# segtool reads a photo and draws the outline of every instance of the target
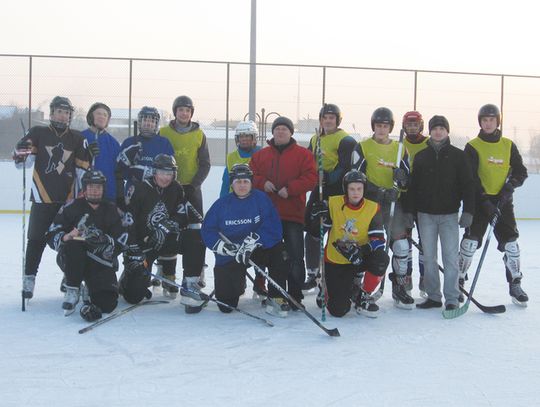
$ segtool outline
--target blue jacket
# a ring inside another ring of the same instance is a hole
[[[116,183],[115,176],[116,160],[120,150],[120,144],[113,136],[106,132],[105,132],[98,135],[99,155],[96,156],[93,168],[102,172],[105,176],[107,181],[106,182],[105,195],[108,200],[115,202],[117,194],[116,191]],[[81,132],[89,144],[96,141],[96,134],[89,128]]]
[[[212,249],[220,238],[219,231],[234,243],[241,244],[247,235],[255,231],[260,237],[259,241],[263,248],[271,248],[282,240],[282,227],[280,218],[272,202],[264,192],[257,190],[252,190],[251,194],[243,199],[239,199],[234,193],[230,193],[224,197],[218,199],[207,212],[202,225],[201,234],[206,247]],[[216,254],[216,267],[234,261],[234,257],[223,256]]]
[[[168,139],[159,135],[155,135],[149,138],[138,135],[126,138],[120,147],[120,152],[128,147],[139,142],[142,144],[141,152],[139,153],[135,163],[128,167],[119,159],[117,165],[122,172],[123,177],[126,181],[125,190],[127,191],[134,181],[143,181],[152,175],[152,164],[155,157],[159,154],[166,154],[174,157],[174,151],[172,146]]]

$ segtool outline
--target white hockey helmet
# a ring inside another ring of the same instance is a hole
[[[235,141],[237,145],[239,142],[239,136],[242,135],[251,135],[253,140],[254,144],[256,144],[256,140],[259,133],[257,126],[255,122],[250,120],[251,121],[243,121],[239,122],[235,130]]]

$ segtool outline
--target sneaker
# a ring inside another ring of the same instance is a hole
[[[268,296],[268,292],[266,288],[266,281],[264,277],[258,273],[257,273],[254,280],[253,291],[253,299],[258,299],[262,300]]]
[[[36,276],[34,275],[24,275],[23,280],[23,297],[26,299],[31,299],[33,296],[34,289]]]
[[[316,288],[320,279],[320,273],[318,268],[313,268],[315,269],[307,269],[307,278],[305,282],[303,284],[301,288],[304,291],[308,291],[313,289]]]
[[[526,307],[529,299],[527,294],[524,291],[521,286],[521,278],[515,278],[509,285],[509,293],[512,298],[512,302],[519,306]]]
[[[458,305],[457,304],[449,303],[451,304],[446,304],[445,309],[447,311],[454,310],[458,308]]]
[[[67,316],[72,314],[75,310],[75,308],[79,301],[79,297],[80,291],[79,287],[71,287],[66,285],[66,292],[64,296],[64,301],[62,307],[64,310],[64,315]]]
[[[93,304],[89,303],[91,304],[85,304],[81,307],[80,312],[81,317],[85,320],[89,322],[93,322],[101,318],[102,317],[102,313],[101,309],[97,306]]]
[[[395,306],[398,308],[410,310],[414,307],[414,299],[407,293],[405,283],[406,285],[406,276],[394,276],[392,284],[392,298],[393,296]]]
[[[363,315],[370,318],[377,318],[379,313],[379,308],[374,299],[370,294],[361,289],[357,298],[355,302],[355,309],[358,314]]]
[[[268,297],[266,301],[266,313],[277,316],[282,317],[287,317],[288,313],[290,309],[289,303],[283,298],[279,297],[273,298]]]
[[[162,282],[162,286],[163,294],[164,296],[169,298],[174,299],[176,298],[179,291],[179,289],[177,286],[169,284],[165,282]],[[176,279],[175,275],[164,275],[163,277],[175,283]]]
[[[424,302],[417,304],[416,303],[416,308],[422,309],[441,308],[442,306],[442,302],[433,300],[428,298]]]
[[[194,277],[185,277],[180,290],[181,300],[180,298],[180,303],[187,306],[200,306],[208,296],[204,293],[201,290],[198,283],[200,277],[196,276]]]

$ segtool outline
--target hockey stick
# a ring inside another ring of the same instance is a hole
[[[489,314],[494,314],[505,313],[506,309],[505,305],[487,306],[480,303],[463,287],[459,286],[460,291],[468,297],[470,297],[471,301],[482,311]],[[409,237],[409,240],[413,246],[417,248],[420,254],[423,254],[423,251],[421,245],[413,239]],[[438,268],[444,275],[444,270],[442,266],[438,263]]]
[[[497,212],[490,223],[487,236],[483,250],[479,261],[469,293],[467,300],[463,306],[452,310],[446,310],[442,311],[443,317],[446,319],[451,319],[456,318],[466,313],[468,309],[477,283],[481,268],[485,258],[490,241],[493,230],[497,222],[499,217],[499,213]]]
[[[392,237],[392,228],[394,217],[396,202],[392,201],[390,207],[389,219],[387,226],[387,239],[385,249],[385,253],[388,254]],[[398,151],[396,159],[396,168],[400,168],[401,158],[403,150],[403,145],[405,130],[401,129],[399,138]],[[385,284],[385,280],[386,272],[383,277],[379,288],[372,296],[375,301],[381,298],[384,292]],[[398,189],[397,181],[393,181],[393,188]]]
[[[310,313],[299,303],[291,296],[289,295],[287,291],[271,278],[268,273],[251,260],[249,260],[249,264],[255,269],[255,271],[264,276],[268,282],[274,286],[283,296],[307,316],[311,320],[319,327],[323,330],[330,336],[339,338],[340,334],[337,328],[329,329],[324,326]],[[224,241],[228,243],[232,243],[226,236],[219,232],[220,236]]]
[[[164,304],[168,304],[170,301],[160,300],[151,300],[135,304],[121,310],[115,312],[111,314],[107,317],[99,320],[86,327],[79,330],[78,333],[83,334],[111,320],[121,316],[127,313],[140,306],[147,305]]]
[[[22,278],[23,286],[21,291],[22,305],[22,312],[26,311],[25,297],[24,290],[25,264],[26,228],[26,158],[23,164],[23,176],[22,189],[23,187],[22,196]],[[26,134],[26,130],[22,118],[21,119],[21,124],[23,131],[23,138]]]
[[[275,325],[270,321],[250,313],[238,308],[216,299],[208,295],[204,294],[204,301],[208,300],[227,308],[233,310],[260,321],[263,322],[269,326],[273,327]],[[152,273],[151,272],[147,272],[150,276],[161,281],[163,283],[178,287],[181,290],[182,286],[170,280]],[[183,286],[183,289],[193,293],[195,293],[194,291],[190,290]]]
[[[321,301],[321,320],[326,322],[326,308],[328,295],[325,277],[324,256],[324,230],[323,219],[322,215],[319,219],[319,246],[320,250],[319,255],[319,268],[321,276],[321,287],[320,292],[318,295],[317,302]],[[316,128],[316,145],[318,169],[318,188],[319,200],[321,203],[324,199],[323,189],[324,175],[322,160],[321,138],[322,136],[320,129]]]

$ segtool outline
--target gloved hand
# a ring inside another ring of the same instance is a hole
[[[17,164],[25,161],[29,154],[31,154],[32,149],[32,145],[31,141],[27,139],[24,139],[19,141],[16,145],[14,152],[13,150],[12,158]]]
[[[410,229],[414,228],[414,215],[411,213],[403,213],[403,220],[404,226],[406,229]]]
[[[180,235],[180,229],[178,223],[172,220],[167,218],[152,226],[147,242],[150,247],[158,251],[162,248],[164,243],[167,236],[171,234],[175,234]]]
[[[352,264],[357,266],[361,265],[363,261],[363,257],[362,250],[360,246],[354,242],[350,242],[338,240],[333,242],[332,243],[336,250],[341,254]]]
[[[407,188],[409,177],[405,170],[401,168],[397,168],[393,170],[393,181],[397,184],[398,188],[403,189]]]
[[[238,263],[246,265],[250,265],[250,258],[254,250],[263,245],[257,241],[261,238],[255,232],[251,232],[244,240],[238,249],[236,254],[235,259]]]
[[[139,245],[135,243],[136,244],[133,244],[127,245],[126,249],[124,253],[125,262],[133,262],[142,264],[146,261],[146,257]]]
[[[100,150],[99,145],[97,141],[91,142],[93,143],[88,144],[88,150],[92,157],[92,158],[96,157],[100,154]]]
[[[509,202],[511,202],[513,198],[513,193],[515,189],[514,185],[509,181],[503,185],[503,186],[500,192],[499,193],[499,207],[502,207]]]
[[[463,212],[460,217],[459,222],[460,229],[461,228],[467,228],[471,226],[473,219],[473,215],[469,213],[465,212]]]
[[[388,204],[392,202],[396,202],[397,201],[399,196],[399,192],[395,189],[393,188],[387,189],[383,188],[379,188],[377,192],[377,201],[382,204]]]
[[[134,144],[127,147],[120,152],[116,161],[122,164],[126,167],[130,167],[138,162],[142,148],[142,144],[139,142]]]
[[[310,218],[313,220],[322,219],[323,225],[327,227],[331,227],[331,222],[329,214],[328,202],[324,200],[322,201],[315,201],[312,206],[310,212]]]
[[[500,211],[496,205],[489,199],[484,199],[484,200],[481,204],[482,209],[484,213],[490,221],[494,218],[495,215],[500,216]]]
[[[88,227],[88,228],[84,236],[87,247],[89,251],[103,259],[109,261],[113,260],[114,243],[114,239],[99,229],[94,227]]]
[[[226,241],[220,239],[216,243],[212,249],[214,252],[220,255],[225,256],[235,257],[240,247],[240,245],[234,243],[224,242]]]
[[[90,303],[91,304],[85,304],[81,307],[80,312],[81,317],[88,322],[92,322],[102,318],[102,312],[100,308],[94,304]]]

